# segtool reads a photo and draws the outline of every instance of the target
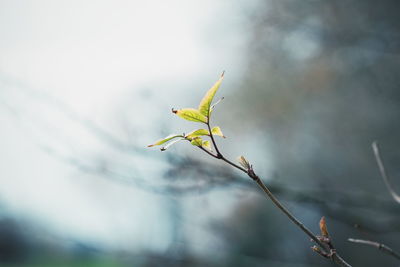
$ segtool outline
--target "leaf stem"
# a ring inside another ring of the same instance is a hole
[[[215,149],[217,153],[217,158],[222,159],[223,157],[223,156],[220,152],[216,144],[213,134],[211,130],[210,123],[210,116],[208,116],[208,119],[207,124],[206,122],[209,131],[211,140]]]
[[[198,146],[199,148],[211,156],[217,159],[219,159],[217,155],[214,155],[214,154],[210,152],[206,149],[201,146]]]
[[[234,163],[230,161],[229,160],[222,156],[221,160],[222,160],[234,167],[238,169],[247,174],[247,170],[246,170],[238,165],[237,165]]]

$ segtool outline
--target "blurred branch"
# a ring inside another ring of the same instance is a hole
[[[3,82],[5,85],[12,86],[13,90],[18,89],[22,93],[30,98],[31,101],[35,100],[63,114],[72,121],[77,123],[83,127],[95,137],[116,150],[123,152],[132,152],[139,153],[142,155],[147,155],[144,153],[145,148],[141,146],[127,143],[121,140],[109,131],[101,127],[92,120],[78,113],[64,101],[51,94],[32,87],[22,82],[17,79],[0,72],[0,82]],[[13,115],[19,119],[22,119],[21,114],[14,108],[6,104],[4,100],[0,103],[8,108]]]
[[[381,157],[380,154],[379,146],[377,141],[372,142],[372,148],[378,165],[381,176],[389,192],[392,196],[396,202],[400,204],[400,197],[394,190],[392,186],[389,181],[388,175],[387,174]],[[362,244],[370,246],[375,247],[385,253],[399,260],[400,260],[400,254],[394,251],[389,247],[381,243],[376,242],[374,241],[359,239],[348,238],[348,241],[353,243]]]
[[[317,190],[313,189],[297,190],[284,185],[284,184],[273,183],[269,186],[274,189],[274,192],[289,200],[297,202],[308,203],[323,206],[342,207],[342,206],[362,209],[366,208],[369,209],[372,207],[379,208],[379,212],[384,212],[390,214],[398,214],[400,211],[400,207],[392,201],[388,201],[380,198],[378,196],[367,193],[356,194],[351,192],[326,190],[320,189]]]
[[[368,240],[357,239],[349,238],[348,241],[351,242],[359,244],[363,244],[368,246],[372,246],[375,247],[385,253],[392,256],[397,259],[400,260],[400,254],[394,251],[389,247],[383,244],[376,242]]]
[[[243,189],[252,187],[252,183],[231,171],[216,164],[209,168],[203,168],[198,159],[167,154],[166,160],[171,166],[163,175],[164,182],[154,183],[155,179],[150,179],[133,170],[134,163],[125,168],[116,166],[115,164],[104,159],[95,160],[81,159],[74,153],[70,155],[61,154],[52,148],[45,145],[38,144],[45,152],[85,173],[92,174],[126,186],[131,186],[151,193],[172,196],[184,197],[196,194],[204,194],[219,188],[238,187]],[[331,217],[351,226],[357,225],[365,231],[382,233],[381,228],[370,224],[364,225],[356,215],[351,212],[346,215],[334,206],[341,206],[363,208],[374,206],[385,212],[392,214],[398,214],[399,206],[370,195],[364,194],[356,196],[352,193],[317,190],[299,190],[293,189],[283,184],[273,183],[268,185],[270,190],[280,197],[296,203],[307,203],[323,207],[324,212]],[[0,79],[3,83],[11,85],[30,97],[29,99],[38,101],[62,113],[71,120],[86,128],[96,138],[111,147],[116,151],[136,155],[141,157],[150,156],[154,158],[155,154],[143,153],[145,149],[138,145],[126,143],[88,118],[83,117],[61,100],[51,95],[32,88],[14,79],[10,79],[0,73]],[[24,120],[23,115],[15,107],[9,106],[3,99],[2,105],[8,107],[14,116],[19,120]],[[388,222],[384,230],[394,231],[399,229],[398,224],[394,222]],[[195,176],[197,179],[188,179]],[[156,157],[162,159],[166,157]]]
[[[131,186],[151,193],[179,197],[185,197],[208,193],[219,188],[229,188],[236,187],[246,190],[252,188],[252,183],[235,174],[231,171],[215,164],[209,163],[210,168],[204,168],[198,159],[176,155],[172,156],[167,155],[167,161],[172,167],[163,174],[164,182],[153,184],[148,181],[155,181],[155,179],[143,178],[135,171],[131,169],[124,169],[117,171],[115,166],[110,166],[108,161],[88,162],[75,156],[71,156],[63,155],[51,148],[41,145],[43,150],[55,158],[74,167],[83,172],[95,175],[126,186]],[[282,198],[295,203],[306,203],[321,207],[325,214],[330,217],[342,222],[350,227],[355,227],[361,231],[371,233],[386,233],[392,231],[400,231],[400,226],[397,219],[385,222],[385,227],[382,227],[382,222],[374,224],[370,222],[365,222],[354,212],[354,208],[363,209],[374,207],[379,207],[380,211],[389,214],[398,214],[400,207],[391,201],[386,201],[367,194],[360,194],[356,196],[354,194],[334,191],[314,190],[297,190],[272,181],[269,185],[270,190]],[[352,212],[348,212],[337,208],[344,206],[350,208]]]
[[[240,181],[235,181],[238,177],[231,176],[226,172],[217,167],[217,174],[213,176],[205,169],[199,178],[198,173],[193,173],[189,176],[197,175],[197,179],[189,179],[196,182],[189,184],[184,183],[180,185],[174,180],[163,183],[152,184],[148,181],[153,181],[156,179],[143,178],[139,175],[133,175],[129,173],[138,172],[134,170],[129,170],[119,171],[111,168],[107,162],[98,162],[90,163],[73,156],[64,155],[49,147],[41,145],[41,148],[47,153],[57,159],[72,166],[85,173],[97,175],[99,177],[106,178],[113,182],[117,182],[126,186],[131,186],[151,193],[164,195],[181,196],[190,196],[194,193],[202,194],[221,187],[227,187],[240,184]],[[191,159],[181,158],[182,163],[187,167],[198,165],[198,162]]]
[[[390,182],[381,157],[380,154],[379,146],[377,141],[374,141],[372,144],[373,151],[378,165],[381,176],[389,192],[395,201],[400,204],[400,197],[395,191],[392,186]]]
[[[203,168],[200,160],[189,157],[184,157],[177,155],[171,156],[167,155],[167,161],[172,167],[163,174],[164,182],[152,183],[148,182],[156,179],[143,178],[135,171],[131,169],[116,170],[115,166],[110,166],[111,163],[105,161],[91,162],[84,161],[75,156],[68,156],[58,153],[53,149],[42,145],[41,147],[45,152],[85,173],[93,174],[111,181],[122,184],[126,186],[131,186],[151,193],[179,197],[193,196],[193,193],[200,194],[205,194],[213,190],[220,188],[228,189],[226,188],[238,187],[242,189],[248,189],[253,187],[250,181],[242,179],[241,175],[237,175],[227,169],[220,166],[211,164],[211,168]],[[400,207],[391,201],[386,201],[367,194],[360,194],[356,195],[339,191],[309,190],[297,190],[282,184],[271,182],[269,187],[275,194],[289,201],[297,203],[306,203],[319,206],[326,215],[339,221],[351,227],[355,227],[362,232],[375,233],[386,233],[400,230],[400,226],[397,219],[376,223],[364,220],[355,212],[354,208],[363,209],[374,207],[379,208],[380,212],[385,212],[388,214],[398,214]],[[351,209],[350,213],[338,208],[345,206]]]
[[[400,230],[400,226],[398,222],[398,218],[387,219],[383,222],[379,222],[375,220],[371,223],[371,217],[362,213],[364,212],[356,212],[351,206],[344,208],[338,209],[326,204],[320,204],[322,205],[321,209],[327,216],[343,223],[350,227],[354,227],[359,231],[363,233],[374,234],[383,234],[399,232]]]

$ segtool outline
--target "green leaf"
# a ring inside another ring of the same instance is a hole
[[[206,116],[205,116],[197,110],[193,108],[183,108],[185,109],[176,110],[172,110],[173,113],[186,120],[197,122],[207,123],[207,119]]]
[[[182,135],[173,134],[171,135],[170,135],[166,137],[155,142],[154,144],[148,145],[148,147],[151,147],[163,144],[175,138],[180,137],[185,137]]]
[[[199,137],[195,137],[197,138],[194,138],[191,142],[192,145],[197,146],[202,146],[202,139]]]
[[[213,99],[215,95],[221,84],[224,77],[224,72],[223,72],[220,77],[218,81],[208,90],[206,94],[201,101],[199,105],[198,109],[200,112],[202,114],[207,117],[209,117],[210,113],[210,107]]]
[[[207,140],[208,141],[203,141],[202,146],[203,147],[209,150],[211,150],[211,145],[209,141]]]
[[[180,141],[184,140],[186,139],[178,139],[174,140],[170,142],[165,146],[160,148],[161,151],[165,151],[166,150],[171,146]]]
[[[221,136],[221,137],[225,138],[225,137],[222,132],[220,128],[221,127],[216,126],[212,128],[211,131],[213,135]]]
[[[204,129],[197,129],[199,130],[195,130],[185,135],[186,138],[188,139],[192,139],[196,137],[203,136],[208,136],[210,134],[208,130]]]

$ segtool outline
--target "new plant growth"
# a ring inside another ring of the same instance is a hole
[[[325,218],[323,217],[320,222],[320,229],[321,235],[315,235],[285,207],[280,202],[256,174],[252,166],[244,156],[239,156],[238,161],[239,165],[227,159],[219,150],[215,140],[215,136],[219,136],[225,138],[219,126],[211,127],[210,120],[216,105],[220,103],[223,98],[217,101],[213,104],[213,100],[224,78],[224,71],[218,80],[207,92],[199,104],[198,108],[185,108],[177,110],[172,109],[173,113],[186,120],[202,124],[204,128],[200,128],[192,131],[186,134],[173,134],[161,139],[150,145],[148,147],[158,146],[163,145],[160,151],[165,151],[172,145],[180,141],[188,141],[194,146],[199,148],[211,156],[217,159],[222,160],[227,163],[245,173],[260,187],[265,194],[274,204],[280,210],[299,228],[317,244],[311,249],[324,257],[329,259],[340,266],[351,266],[340,257],[332,243],[330,235],[328,233]],[[208,137],[211,140],[203,140]]]
[[[208,91],[201,101],[197,109],[193,108],[185,108],[177,110],[172,109],[172,112],[178,116],[186,120],[195,122],[200,123],[206,125],[207,129],[202,128],[194,130],[186,134],[172,134],[164,138],[157,141],[153,144],[148,146],[149,147],[160,145],[164,145],[161,149],[161,151],[165,151],[167,148],[176,143],[183,140],[189,141],[193,146],[199,147],[208,151],[212,151],[211,144],[209,140],[202,140],[206,136],[211,137],[211,139],[214,143],[214,136],[220,136],[225,138],[220,128],[221,127],[216,126],[212,128],[210,126],[210,118],[215,107],[223,98],[222,98],[214,104],[212,106],[212,102],[215,95],[221,84],[224,77],[224,72],[219,79]]]

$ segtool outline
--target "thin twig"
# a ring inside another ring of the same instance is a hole
[[[396,193],[391,184],[389,181],[389,179],[384,165],[382,159],[380,155],[380,151],[379,146],[377,141],[374,141],[372,144],[373,151],[378,165],[381,176],[389,192],[395,201],[400,204],[400,196]]]
[[[247,174],[247,170],[246,170],[243,168],[230,161],[224,157],[222,157],[221,160],[222,160],[236,168]]]
[[[394,251],[389,247],[381,243],[376,242],[368,240],[357,239],[349,238],[348,241],[351,242],[355,243],[362,244],[375,247],[383,252],[392,256],[399,260],[400,260],[400,254]]]
[[[289,212],[287,208],[283,206],[280,202],[273,194],[268,188],[261,180],[257,175],[255,181],[258,185],[271,200],[286,216],[304,232],[314,241],[320,246],[320,247],[325,248],[324,244],[318,239],[316,235],[315,235],[302,223],[293,215]]]
[[[215,155],[205,149],[201,147],[200,148],[208,154],[215,158],[222,160],[245,173],[252,179],[253,179],[257,184],[274,204],[279,209],[298,227],[316,243],[320,246],[322,253],[332,260],[340,266],[350,267],[352,266],[339,256],[334,248],[328,246],[323,242],[314,234],[300,221],[279,201],[262,181],[255,173],[252,166],[247,170],[234,163],[227,159],[219,152],[218,148],[211,131],[210,123],[208,120],[207,124],[212,142],[217,154]]]
[[[211,156],[215,158],[220,159],[216,156],[218,155],[215,155],[206,149],[201,146],[198,146],[199,148]]]
[[[216,157],[222,159],[223,157],[219,150],[217,146],[213,135],[211,129],[209,120],[208,118],[207,124],[206,122],[209,131],[211,140],[215,149],[217,153]],[[210,117],[211,116],[207,117],[210,118]],[[210,116],[210,113],[209,114]]]

